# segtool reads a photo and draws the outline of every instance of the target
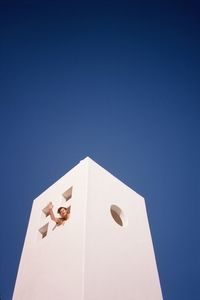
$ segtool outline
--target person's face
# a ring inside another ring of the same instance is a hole
[[[67,210],[64,208],[63,207],[60,211],[60,216],[63,218],[67,216]]]

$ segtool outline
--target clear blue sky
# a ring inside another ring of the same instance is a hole
[[[84,1],[71,4],[66,0],[64,5],[56,1],[25,1],[14,4],[9,1],[0,1],[0,130],[1,136],[0,159],[1,180],[0,257],[0,294],[3,300],[10,300],[13,290],[18,266],[33,199],[63,175],[83,158],[89,156],[140,194],[145,196],[164,300],[200,300],[200,237],[199,233],[200,221],[200,133],[200,10],[197,1],[189,1],[185,4],[177,1],[139,1]]]

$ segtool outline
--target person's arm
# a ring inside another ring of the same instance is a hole
[[[48,205],[49,213],[50,216],[53,221],[57,223],[55,224],[61,225],[62,224],[62,220],[60,220],[60,219],[55,217],[53,210],[53,205],[51,201]]]

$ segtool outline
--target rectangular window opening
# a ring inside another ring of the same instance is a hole
[[[67,209],[70,215],[71,211],[71,204],[68,208],[67,206]]]
[[[72,191],[73,187],[71,187],[65,191],[62,195],[64,197],[65,201],[68,201],[72,196]]]
[[[42,239],[46,237],[47,236],[48,228],[49,223],[48,223],[43,226],[38,230],[39,232],[39,239]]]
[[[42,209],[42,211],[46,218],[47,217],[49,216],[49,210],[48,205]]]

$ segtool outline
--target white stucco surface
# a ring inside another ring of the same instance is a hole
[[[13,300],[101,300],[161,300],[162,296],[145,205],[144,199],[88,157],[81,162],[38,197],[34,200],[28,228],[23,249],[13,296]],[[41,211],[51,200],[54,205],[54,212],[61,206],[71,206],[71,212],[69,220],[63,225],[55,227],[55,223]],[[124,216],[124,225],[120,226],[113,219],[110,209],[112,205],[118,206]],[[62,194],[72,186],[72,197],[65,203]],[[47,235],[42,239],[38,230],[49,222]]]

